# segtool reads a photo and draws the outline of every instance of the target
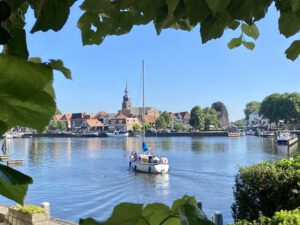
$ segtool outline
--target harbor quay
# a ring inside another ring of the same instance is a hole
[[[47,202],[42,202],[41,207],[46,211],[43,213],[28,214],[22,213],[20,212],[12,207],[11,207],[4,205],[0,205],[0,224],[3,225],[77,225],[77,223],[72,222],[57,218],[55,218],[51,217],[50,212],[50,204]]]

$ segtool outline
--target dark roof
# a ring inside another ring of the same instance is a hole
[[[73,113],[71,117],[71,119],[82,119],[82,113]]]

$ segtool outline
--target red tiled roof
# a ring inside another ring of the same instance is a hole
[[[97,127],[104,126],[104,124],[96,119],[89,119],[86,121],[87,123],[90,127]]]
[[[82,114],[82,119],[91,119],[91,115],[86,114]]]
[[[71,119],[72,115],[73,114],[68,113],[70,114],[64,114],[61,118],[61,120],[67,120]]]
[[[103,111],[98,112],[95,116],[95,118],[102,117],[108,117],[109,116],[107,112]]]
[[[190,113],[186,111],[187,112],[182,112],[180,113],[183,119],[187,119],[190,118]]]

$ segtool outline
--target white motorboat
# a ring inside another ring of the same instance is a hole
[[[282,132],[277,135],[277,142],[278,144],[289,145],[289,146],[294,144],[299,141],[298,140],[298,139],[297,135],[289,133],[290,132]]]
[[[142,69],[143,91],[143,116],[142,114],[143,133],[142,137],[143,137],[142,147],[143,153],[139,154],[137,154],[134,150],[132,153],[130,158],[129,167],[133,169],[135,171],[143,172],[157,174],[161,174],[168,173],[169,169],[169,163],[167,157],[163,156],[156,156],[149,150],[147,145],[145,142],[145,122],[144,118],[145,114],[144,93],[144,60],[142,63]]]
[[[160,173],[158,174],[168,173],[169,169],[168,159],[165,157],[158,157],[152,154],[138,154],[134,152],[133,152],[130,160],[129,165],[133,170],[142,172],[151,173]]]
[[[129,135],[129,133],[127,132],[117,131],[113,131],[115,132],[110,132],[106,133],[107,137],[128,137]]]
[[[275,132],[271,131],[262,131],[260,134],[261,137],[270,138],[276,137],[275,136]]]

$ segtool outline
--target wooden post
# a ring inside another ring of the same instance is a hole
[[[216,211],[214,214],[214,221],[213,221],[215,225],[223,225],[223,219],[222,212],[220,211]]]
[[[41,205],[41,207],[45,209],[45,212],[48,216],[50,219],[50,203],[48,202],[42,202]]]

